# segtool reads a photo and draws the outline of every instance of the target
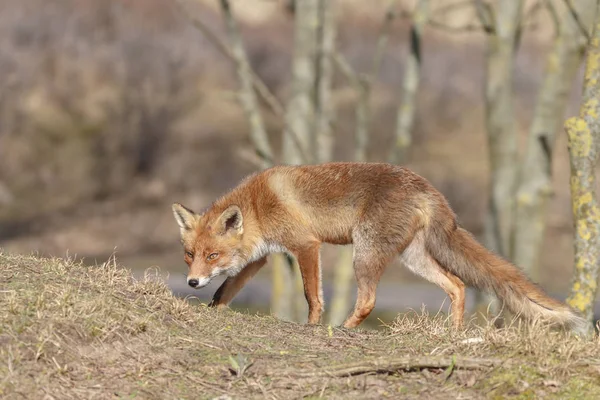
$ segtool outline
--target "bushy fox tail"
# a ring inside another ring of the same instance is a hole
[[[501,299],[512,312],[529,319],[540,317],[552,323],[567,327],[580,334],[585,334],[587,325],[587,321],[565,304],[549,297],[518,268],[509,262],[485,248],[465,230],[459,227],[450,231],[440,227],[430,227],[426,247],[430,254],[444,267],[462,279],[467,284],[488,292],[493,292]]]

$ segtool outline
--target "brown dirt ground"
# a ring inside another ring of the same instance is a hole
[[[283,322],[270,316],[211,309],[192,299],[175,298],[163,282],[150,274],[139,280],[133,278],[130,271],[116,264],[115,260],[92,267],[65,259],[46,259],[0,253],[0,396],[9,399],[29,398],[68,399],[139,398],[148,399],[171,398],[230,399],[245,398],[414,398],[421,395],[430,398],[598,398],[600,394],[600,343],[597,338],[585,340],[535,324],[526,326],[518,323],[502,329],[469,325],[465,331],[449,331],[446,315],[402,314],[391,324],[379,331],[349,330],[321,325],[312,326]]]

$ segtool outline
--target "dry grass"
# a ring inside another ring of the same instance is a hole
[[[450,332],[444,315],[429,316],[424,313],[405,314],[381,331],[350,330],[281,322],[270,316],[250,315],[229,310],[208,309],[205,305],[173,297],[165,285],[150,274],[142,281],[135,281],[129,272],[112,261],[92,268],[66,259],[44,259],[0,253],[0,396],[4,398],[82,399],[87,398],[251,398],[414,398],[417,394],[433,398],[477,398],[514,397],[599,398],[600,392],[600,344],[597,340],[585,342],[562,332],[549,331],[539,326],[514,326],[500,330],[490,327],[472,327],[460,332]]]

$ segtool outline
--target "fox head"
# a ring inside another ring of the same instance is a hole
[[[236,205],[231,205],[219,213],[209,211],[203,214],[198,214],[178,203],[173,203],[172,208],[175,218],[180,228],[181,240],[184,251],[184,260],[188,265],[187,283],[192,287],[199,288],[206,286],[214,277],[223,274],[234,276],[245,266],[246,262],[242,246],[243,228],[243,218],[241,209]]]

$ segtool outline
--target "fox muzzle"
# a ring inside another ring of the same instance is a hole
[[[190,287],[198,289],[203,287],[207,285],[210,281],[211,280],[208,276],[203,278],[188,278],[187,282]]]

